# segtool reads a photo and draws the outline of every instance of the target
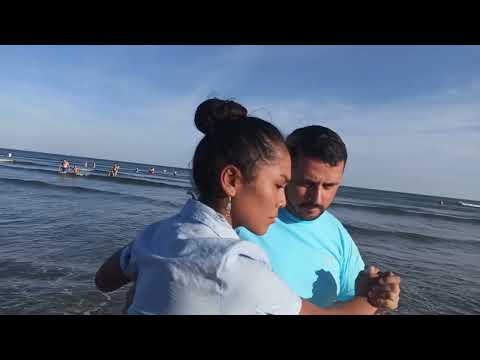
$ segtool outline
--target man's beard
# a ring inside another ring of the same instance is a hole
[[[321,216],[324,212],[325,210],[322,206],[311,203],[304,203],[300,205],[297,207],[293,206],[290,202],[287,201],[287,209],[300,219],[308,221],[314,220]],[[313,209],[317,209],[319,210],[319,214],[313,218],[303,216],[302,210],[307,211],[305,210],[310,210]]]

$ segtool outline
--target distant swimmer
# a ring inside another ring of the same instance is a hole
[[[149,175],[155,175],[155,168],[153,167],[151,167],[148,172]]]
[[[111,169],[108,174],[110,176],[117,176],[120,169],[120,165],[115,163],[116,164],[113,164]]]
[[[60,163],[59,171],[63,172],[67,172],[70,167],[70,163],[67,160],[63,160],[61,164]]]
[[[174,171],[173,174],[175,176],[177,176],[177,171]]]
[[[73,171],[75,174],[79,174],[80,172],[80,168],[76,166],[73,167]]]

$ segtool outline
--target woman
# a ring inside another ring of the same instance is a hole
[[[205,135],[196,148],[193,160],[193,186],[198,195],[198,200],[190,199],[178,214],[148,226],[133,242],[110,257],[97,272],[95,280],[100,291],[114,291],[130,281],[136,281],[136,288],[132,303],[128,309],[128,314],[331,314],[338,310],[321,309],[297,296],[271,271],[267,256],[257,245],[240,240],[233,228],[242,226],[259,235],[264,234],[275,220],[279,208],[286,205],[284,189],[290,178],[290,158],[281,133],[271,124],[258,118],[247,116],[247,110],[237,102],[211,99],[199,104],[195,116],[195,125]]]

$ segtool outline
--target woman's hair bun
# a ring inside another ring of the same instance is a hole
[[[245,107],[231,100],[223,100],[216,98],[212,98],[201,103],[196,110],[194,120],[197,129],[206,135],[212,134],[220,127],[227,125],[232,121],[237,121],[246,117],[248,112]]]

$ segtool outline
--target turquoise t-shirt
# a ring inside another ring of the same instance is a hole
[[[357,247],[342,223],[326,210],[318,219],[310,221],[301,220],[283,208],[279,210],[279,215],[275,223],[270,226],[267,233],[262,236],[255,235],[242,227],[235,229],[241,239],[254,242],[264,249],[269,258],[274,272],[293,290],[301,297],[310,301],[321,307],[327,307],[338,301],[348,301],[355,295],[355,281],[360,271],[364,270],[365,266]]]

